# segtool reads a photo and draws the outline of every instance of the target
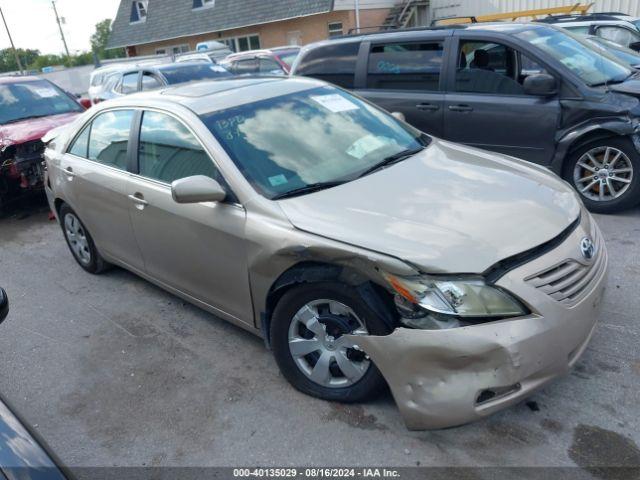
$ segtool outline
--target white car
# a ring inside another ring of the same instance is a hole
[[[640,18],[627,15],[620,13],[611,12],[609,13],[600,13],[584,15],[565,15],[551,16],[535,21],[537,22],[550,24],[564,28],[574,33],[585,35],[594,35],[614,42],[618,44],[640,52]]]

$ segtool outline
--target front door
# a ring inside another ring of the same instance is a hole
[[[457,63],[445,100],[444,139],[498,152],[546,165],[551,162],[555,149],[555,136],[560,120],[560,105],[558,96],[548,97],[529,96],[524,93],[523,83],[527,76],[538,73],[547,73],[541,65],[528,56],[505,44],[486,40],[461,39],[458,46]]]
[[[90,232],[98,249],[102,254],[116,259],[135,269],[141,270],[143,266],[142,257],[132,230],[129,214],[130,201],[127,197],[126,188],[128,180],[127,165],[130,130],[134,114],[133,110],[114,110],[101,113],[79,134],[61,159],[60,166],[64,180],[63,188],[66,199]]]
[[[221,203],[178,204],[173,200],[170,186],[173,181],[195,175],[210,176],[224,185],[224,181],[213,162],[192,132],[180,121],[168,114],[145,110],[141,122],[138,153],[138,175],[133,175],[128,187],[132,225],[143,255],[146,273],[156,280],[237,319],[253,324],[253,315],[249,287],[247,261],[244,233],[246,214],[244,208],[230,201]]]
[[[444,102],[444,94],[442,86],[442,76],[444,52],[444,38],[414,42],[392,42],[371,44],[367,63],[366,86],[355,91],[357,93],[390,112],[402,112],[407,122],[424,132],[439,137],[443,136]]]

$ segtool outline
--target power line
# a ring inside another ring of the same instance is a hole
[[[0,6],[0,15],[4,24],[11,46],[12,49],[14,53],[16,62],[18,66],[20,73],[20,74],[24,74],[23,68],[22,65],[20,58],[16,49],[12,38],[5,18],[1,8]]]
[[[59,29],[62,41],[64,45],[65,50],[67,57],[70,57],[69,49],[68,48],[64,34],[60,17],[58,15],[57,9],[56,7],[55,0],[52,0],[52,4],[56,19]]]

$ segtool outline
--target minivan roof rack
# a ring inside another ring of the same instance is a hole
[[[576,15],[551,15],[547,17],[540,19],[535,20],[536,22],[549,23],[558,23],[568,21],[574,21],[607,20],[615,20],[617,21],[622,20],[613,15],[608,13],[588,13],[590,14]]]
[[[535,19],[541,16],[545,16],[560,14],[568,15],[575,13],[585,15],[594,4],[594,2],[584,5],[577,3],[573,5],[539,9],[535,9],[477,16],[448,17],[432,20],[432,26],[437,26],[459,24],[479,23],[484,22],[509,21],[515,21],[522,18],[531,18]]]

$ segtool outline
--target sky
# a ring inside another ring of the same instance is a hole
[[[58,54],[65,51],[61,40],[52,5],[50,0],[0,0],[0,6],[4,14],[16,47],[37,49],[44,53]],[[90,50],[90,37],[95,30],[95,24],[107,18],[114,19],[119,5],[119,0],[56,0],[56,5],[60,16],[65,18],[66,23],[63,28],[68,46],[71,53]],[[11,47],[10,43],[3,25],[0,20],[0,49]]]

